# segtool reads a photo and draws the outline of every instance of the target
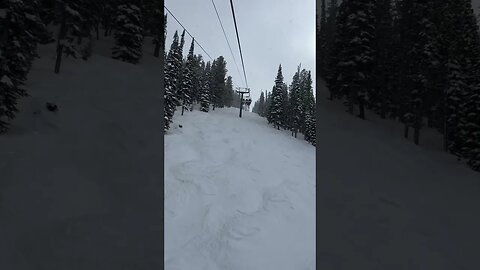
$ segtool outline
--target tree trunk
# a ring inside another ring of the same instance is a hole
[[[384,119],[386,118],[386,102],[384,97],[382,100],[382,101],[380,113],[381,118]]]
[[[419,145],[420,132],[420,128],[417,124],[414,129],[414,143],[417,145]]]
[[[64,45],[63,44],[63,39],[65,38],[66,34],[66,18],[64,17],[60,26],[57,43],[57,54],[55,66],[55,73],[57,74],[59,73],[62,59],[63,49]]]
[[[181,114],[183,117],[184,113],[185,103],[183,100],[182,105],[182,110]]]
[[[447,121],[444,121],[444,127],[443,142],[443,146],[444,150],[448,152],[448,142],[449,144],[448,137],[448,130]]]
[[[359,104],[359,117],[364,120],[365,118],[365,110],[363,101],[360,101]]]
[[[350,96],[348,98],[347,96],[348,108],[347,106],[348,110],[347,108],[348,113],[352,114],[353,116],[354,112],[354,109],[353,98],[354,97]]]
[[[98,22],[95,26],[96,35],[96,39],[99,40],[99,26]]]
[[[407,140],[409,137],[409,126],[406,124],[405,123],[404,130],[404,136]]]

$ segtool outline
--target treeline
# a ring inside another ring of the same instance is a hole
[[[293,136],[297,137],[298,132],[304,134],[305,140],[316,146],[316,116],[315,112],[316,102],[313,92],[311,72],[304,69],[300,71],[300,65],[293,77],[290,87],[284,81],[281,64],[278,71],[272,91],[264,93],[262,90],[259,100],[255,102],[252,112],[256,113],[263,117],[267,118],[269,124],[273,124],[274,127],[278,129],[282,128],[291,131]]]
[[[59,0],[5,0],[0,2],[0,132],[5,132],[9,126],[9,121],[13,119],[18,111],[17,103],[20,98],[26,96],[27,92],[24,86],[33,61],[38,56],[36,49],[38,44],[45,44],[56,42],[56,58],[54,72],[60,73],[63,55],[88,60],[91,55],[93,47],[93,40],[98,40],[102,35],[99,31],[103,30],[103,36],[113,36],[116,44],[112,49],[112,58],[131,63],[138,63],[142,56],[144,37],[151,36],[155,45],[154,56],[159,57],[161,51],[164,47],[164,37],[163,33],[165,20],[163,9],[163,2],[159,0],[105,0],[101,1],[89,0],[79,0],[75,1]]]
[[[319,38],[317,57],[319,75],[326,80],[330,93],[330,99],[341,99],[351,114],[357,111],[360,118],[365,119],[367,108],[383,118],[389,118],[404,123],[404,137],[409,138],[410,130],[413,130],[413,142],[419,145],[421,130],[426,126],[437,129],[443,135],[445,150],[468,162],[473,169],[480,170],[480,40],[476,18],[470,0],[345,0],[338,6],[336,0],[331,0],[327,6],[326,1],[322,0],[320,27],[317,34]]]
[[[164,73],[165,90],[164,95],[164,130],[167,131],[170,127],[173,116],[178,106],[181,106],[181,114],[188,110],[192,111],[195,104],[199,104],[199,111],[207,112],[211,109],[234,106],[235,107],[240,106],[240,97],[233,89],[232,76],[227,76],[226,62],[223,56],[220,56],[214,60],[205,62],[201,54],[194,54],[194,49],[195,41],[192,39],[188,55],[183,58],[183,49],[185,41],[185,29],[180,38],[177,31],[174,34],[172,43],[166,59]]]

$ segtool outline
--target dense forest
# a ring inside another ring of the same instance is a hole
[[[28,94],[25,84],[34,59],[38,57],[37,50],[37,44],[43,44],[56,43],[56,60],[51,72],[60,73],[64,57],[80,58],[86,62],[91,57],[94,41],[110,35],[115,39],[115,45],[111,50],[112,58],[129,63],[136,64],[142,57],[143,46],[145,37],[151,37],[155,45],[153,55],[159,58],[164,47],[164,37],[163,32],[165,20],[163,10],[163,1],[155,0],[106,0],[102,1],[86,0],[71,1],[59,0],[8,0],[0,2],[0,132],[7,132],[9,124],[18,111],[18,100]]]
[[[164,114],[165,124],[164,128],[166,132],[173,121],[173,116],[178,106],[181,106],[181,112],[182,116],[186,111],[191,111],[196,107],[203,112],[207,112],[211,109],[226,107],[240,107],[240,96],[234,91],[232,77],[227,75],[227,64],[223,56],[218,57],[212,61],[205,61],[201,54],[195,54],[195,40],[192,38],[187,57],[183,57],[183,53],[185,42],[185,29],[179,37],[178,31],[175,31],[172,43],[166,57],[164,72],[165,89],[164,96],[165,116]],[[167,17],[165,17],[165,27],[166,23]]]
[[[300,65],[294,76],[289,87],[284,81],[281,64],[278,71],[272,91],[261,92],[259,100],[254,103],[253,112],[267,118],[268,122],[278,129],[282,128],[291,131],[293,136],[297,137],[298,132],[304,134],[304,139],[316,146],[316,117],[315,113],[316,101],[313,93],[311,72],[304,69],[300,70]]]
[[[361,119],[368,118],[367,110],[377,114],[382,118],[400,121],[404,126],[404,138],[410,138],[413,130],[413,143],[421,144],[421,132],[424,127],[434,128],[443,135],[445,150],[466,161],[474,170],[480,170],[480,42],[477,21],[470,0],[369,0],[365,1],[345,0],[339,4],[337,0],[321,1],[320,23],[317,33],[317,65],[319,76],[326,81],[330,94],[330,100],[341,100],[352,115],[356,112]]]

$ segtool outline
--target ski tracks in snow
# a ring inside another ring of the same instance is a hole
[[[281,145],[292,138],[283,135],[272,134],[273,129],[265,125],[259,125],[251,120],[235,118],[235,110],[221,109],[210,113],[192,112],[182,116],[178,116],[175,120],[183,125],[183,129],[175,128],[165,138],[165,269],[315,269],[315,196],[314,191],[315,171],[314,147],[306,157],[293,146]],[[283,138],[281,142],[273,140],[277,136]],[[291,143],[304,144],[300,140]]]

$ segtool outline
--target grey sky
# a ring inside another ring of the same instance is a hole
[[[299,63],[304,68],[312,71],[313,87],[315,91],[315,0],[234,0],[235,12],[245,66],[248,84],[252,92],[252,100],[256,101],[259,97],[262,90],[272,91],[279,64],[281,63],[285,82],[289,85]],[[239,72],[235,65],[214,10],[211,0],[166,0],[165,5],[196,39],[213,59],[221,55],[226,58],[228,73],[233,78],[234,86],[245,86],[241,62],[229,0],[214,0],[233,52]],[[166,51],[170,48],[174,32],[178,30],[180,35],[182,28],[168,13]],[[192,38],[187,37],[184,48],[184,56],[188,51]],[[202,54],[205,60],[210,60],[196,44],[195,49],[195,54]]]

